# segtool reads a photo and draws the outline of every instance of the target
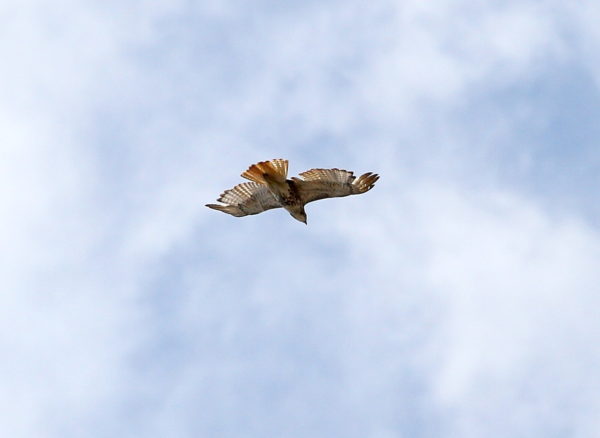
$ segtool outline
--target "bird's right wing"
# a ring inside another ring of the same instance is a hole
[[[207,207],[227,213],[237,217],[257,214],[270,209],[281,207],[281,205],[265,185],[254,182],[247,182],[238,185],[231,189],[227,190],[222,194],[217,201],[226,205],[214,204],[206,204]]]
[[[312,169],[299,174],[300,178],[292,178],[298,189],[299,195],[303,202],[306,203],[326,198],[343,197],[350,195],[365,193],[371,189],[379,178],[379,176],[370,172],[364,174],[357,178],[353,174],[353,172],[335,168],[333,169]]]

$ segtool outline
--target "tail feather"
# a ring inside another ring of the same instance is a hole
[[[273,160],[260,162],[249,167],[249,169],[242,173],[241,176],[252,181],[262,184],[268,185],[267,182],[283,183],[286,181],[288,169],[288,161],[283,159],[275,159]]]
[[[355,180],[352,184],[355,187],[356,193],[364,193],[370,190],[374,186],[375,182],[379,179],[379,175],[369,172],[362,175]]]

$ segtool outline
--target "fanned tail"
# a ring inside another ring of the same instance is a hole
[[[258,183],[268,185],[268,182],[275,183],[285,183],[287,177],[288,167],[288,160],[280,159],[274,159],[269,161],[263,161],[253,165],[247,170],[241,174],[242,177]]]
[[[375,182],[379,179],[379,175],[369,172],[362,175],[355,180],[352,184],[355,189],[355,193],[364,193],[370,190],[374,186]]]

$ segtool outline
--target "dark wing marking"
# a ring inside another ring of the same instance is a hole
[[[211,204],[206,204],[207,207],[227,213],[237,217],[257,214],[270,209],[281,207],[281,205],[265,185],[254,182],[247,182],[238,185],[231,189],[227,190],[219,197],[218,201],[227,205]]]
[[[348,196],[348,195],[364,193],[371,189],[379,178],[379,176],[370,172],[364,174],[357,178],[353,174],[353,172],[339,169],[312,169],[298,175],[302,178],[292,178],[298,188],[298,192],[301,199],[305,203],[327,198]]]

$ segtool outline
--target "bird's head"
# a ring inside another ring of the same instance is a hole
[[[297,220],[306,224],[307,224],[307,218],[306,211],[305,213],[303,206],[301,209],[290,211],[291,216]]]

